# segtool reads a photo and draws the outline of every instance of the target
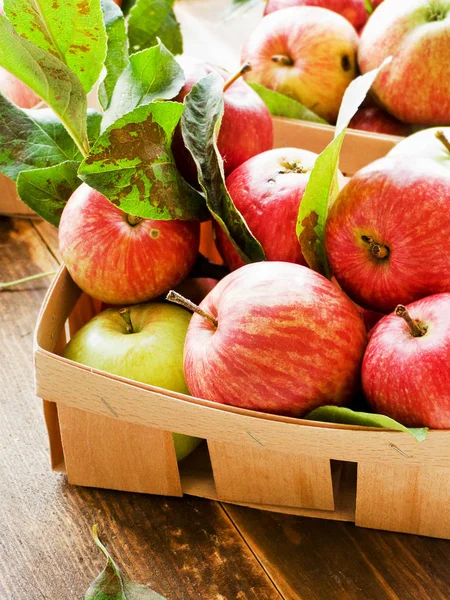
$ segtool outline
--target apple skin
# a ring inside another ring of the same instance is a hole
[[[262,153],[248,160],[235,170],[226,180],[226,186],[237,209],[243,216],[250,230],[263,247],[267,260],[274,261],[292,262],[308,266],[302,254],[296,233],[296,225],[300,201],[303,196],[311,172],[318,154],[294,148],[279,148]],[[230,270],[235,270],[245,264],[219,225],[214,224],[217,248]]]
[[[150,303],[129,307],[131,322],[135,333],[129,333],[118,308],[108,309],[94,317],[75,334],[63,351],[63,356],[78,363],[119,376],[143,383],[189,395],[183,372],[183,352],[186,333],[190,320],[190,313],[178,307],[161,303]],[[177,460],[182,460],[202,442],[199,438],[173,433]]]
[[[218,149],[224,161],[225,177],[241,164],[253,156],[273,147],[273,127],[271,115],[261,98],[240,78],[230,86],[224,93],[224,111],[218,139]],[[181,102],[199,80],[213,72],[219,73],[226,83],[229,76],[225,71],[202,60],[186,56],[176,58],[184,70],[186,80],[185,84],[175,100]],[[185,179],[194,187],[198,187],[196,166],[182,139],[180,127],[177,127],[172,144],[172,150],[178,169]]]
[[[448,82],[450,78],[450,0],[385,0],[370,18],[362,33],[358,53],[358,60],[361,72],[365,73],[379,66],[386,57],[393,56],[392,62],[384,68],[374,83],[372,89],[381,105],[399,120],[413,124],[438,125],[450,125],[450,95],[448,91]],[[438,21],[434,16],[440,6],[443,18]]]
[[[332,271],[342,289],[360,306],[386,314],[394,310],[397,304],[407,304],[424,296],[450,291],[450,256],[445,250],[445,241],[450,235],[450,180],[447,169],[434,160],[403,157],[395,158],[385,157],[358,171],[340,193],[330,209],[325,232],[326,249]],[[383,258],[376,258],[376,251],[367,238],[384,246],[388,255]]]
[[[29,109],[34,107],[41,102],[40,97],[35,94],[32,90],[16,77],[1,67],[0,68],[0,92],[21,108]]]
[[[348,20],[353,26],[357,30],[364,26],[368,18],[368,14],[365,5],[364,0],[268,0],[265,7],[264,16],[278,10],[294,6],[314,6],[324,8],[330,10],[339,14]]]
[[[328,280],[304,266],[280,262],[260,262],[247,265],[230,274],[218,283],[201,304],[201,308],[218,319],[218,327],[208,320],[196,314],[192,317],[186,338],[184,360],[184,372],[189,389],[193,395],[216,402],[265,412],[295,416],[301,416],[320,405],[348,405],[357,388],[361,363],[366,343],[366,331],[361,317],[351,301]]]
[[[59,228],[59,245],[62,258],[70,274],[79,287],[91,296],[109,304],[133,304],[155,298],[177,285],[188,275],[198,254],[200,226],[198,222],[173,220],[169,221],[145,219],[133,227],[128,223],[126,214],[116,207],[101,194],[83,183],[73,194],[63,210]]]
[[[253,69],[244,76],[247,81],[258,83],[295,99],[331,124],[336,121],[344,92],[356,75],[356,53],[359,38],[355,30],[345,18],[334,12],[318,7],[302,6],[283,9],[267,15],[253,32],[242,49],[242,61],[249,61]]]
[[[450,151],[437,139],[435,135],[437,131],[442,131],[450,143],[450,127],[437,127],[423,130],[416,133],[403,140],[391,149],[387,156],[396,157],[414,157],[434,159],[448,169],[450,169]]]
[[[411,127],[395,118],[381,108],[376,107],[364,107],[359,109],[349,123],[350,128],[359,130],[404,137],[409,135],[412,131]]]
[[[395,419],[406,426],[413,427],[428,427],[436,429],[450,429],[450,389],[448,384],[450,377],[450,294],[445,293],[426,297],[407,306],[411,318],[424,324],[428,330],[422,337],[414,337],[404,319],[394,314],[385,317],[373,330],[364,358],[362,369],[362,384],[367,399],[374,410]]]

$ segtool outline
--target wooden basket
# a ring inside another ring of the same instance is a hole
[[[37,395],[44,399],[44,412],[49,434],[52,468],[66,473],[71,484],[173,496],[188,494],[287,513],[355,522],[361,526],[450,538],[450,513],[447,506],[450,495],[450,432],[432,431],[425,442],[419,444],[407,433],[377,429],[305,421],[220,405],[135,382],[77,364],[58,355],[69,337],[99,311],[99,303],[81,292],[63,266],[49,290],[38,318],[35,342],[35,370]],[[351,132],[344,143],[341,166],[348,176],[365,164],[385,154],[393,144],[392,138],[383,139]],[[276,146],[302,146],[320,152],[334,133],[327,127],[317,127],[276,119]],[[207,439],[188,459],[177,464],[171,431]]]

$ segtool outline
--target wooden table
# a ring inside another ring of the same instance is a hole
[[[450,596],[450,542],[419,537],[360,529],[348,524],[281,515],[188,497],[173,499],[67,486],[64,476],[50,472],[47,442],[40,403],[33,390],[32,347],[34,325],[48,282],[43,280],[0,293],[0,600],[81,600],[91,581],[103,567],[104,561],[91,539],[91,525],[98,523],[102,539],[130,578],[150,586],[169,600],[277,600],[281,598],[307,600],[447,600]],[[7,281],[57,267],[56,234],[51,227],[43,223],[0,217],[0,281]]]

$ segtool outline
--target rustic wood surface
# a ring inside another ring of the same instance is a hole
[[[280,598],[306,600],[445,600],[450,597],[450,542],[421,537],[368,530],[348,524],[271,513],[193,498],[173,499],[68,486],[63,475],[51,472],[41,405],[33,393],[32,336],[35,322],[48,282],[43,280],[0,293],[0,600],[81,600],[90,582],[103,567],[103,559],[91,540],[90,527],[97,522],[103,540],[129,577],[148,584],[168,599],[231,600],[276,600]],[[55,232],[48,226],[27,220],[0,218],[0,282],[56,268],[57,249]]]

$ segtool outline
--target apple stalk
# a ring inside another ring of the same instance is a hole
[[[135,333],[132,323],[131,319],[130,310],[129,308],[123,308],[119,310],[119,313],[121,317],[125,323],[127,332],[131,334]]]
[[[374,240],[369,236],[362,236],[362,240],[368,244],[370,249],[371,254],[376,258],[381,259],[387,258],[390,253],[389,247],[381,243]]]
[[[237,80],[246,73],[250,71],[252,67],[251,66],[250,62],[246,61],[248,62],[243,63],[239,70],[232,76],[226,81],[223,87],[223,92],[224,92]]]
[[[427,327],[422,323],[418,320],[412,319],[408,311],[404,305],[398,305],[394,312],[396,316],[403,318],[408,325],[411,333],[413,337],[420,337],[424,336],[427,332]]]
[[[49,272],[39,273],[34,275],[23,278],[17,280],[1,283],[0,284],[0,291],[7,288],[14,287],[18,285],[34,281],[46,277],[55,275],[58,271],[51,271]]]
[[[435,136],[444,146],[447,150],[449,153],[450,151],[450,142],[442,130],[438,130],[435,134]]]
[[[167,294],[166,298],[169,302],[173,302],[182,306],[188,310],[197,314],[207,319],[217,328],[218,324],[218,320],[214,316],[200,308],[199,306],[173,290],[172,290]]]

